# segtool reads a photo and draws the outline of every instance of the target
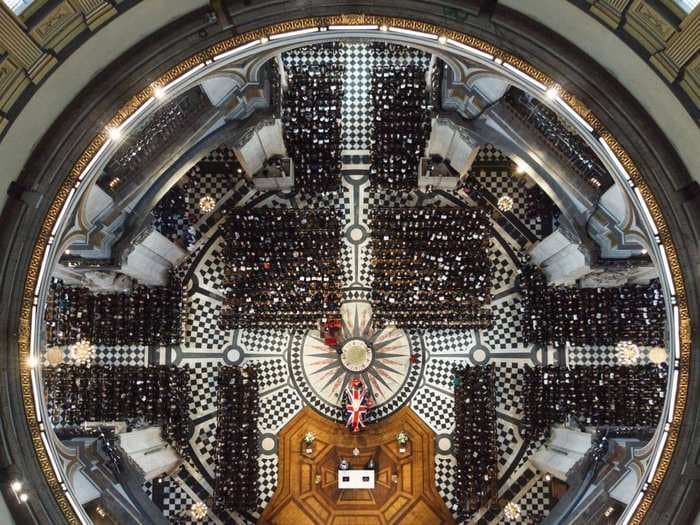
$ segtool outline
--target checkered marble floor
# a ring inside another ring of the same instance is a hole
[[[271,499],[277,483],[276,434],[306,403],[316,406],[312,386],[296,369],[300,364],[296,352],[306,332],[283,330],[219,330],[217,321],[223,298],[221,287],[224,266],[222,258],[223,242],[215,223],[202,226],[200,239],[180,272],[187,294],[183,327],[183,342],[178,346],[166,349],[151,349],[156,361],[189,366],[192,391],[196,393],[190,408],[193,425],[190,459],[165,496],[163,502],[167,516],[173,517],[197,498],[204,499],[211,494],[214,477],[216,378],[219,364],[256,364],[260,375],[262,415],[259,422],[261,442],[258,508],[249,515],[217,516],[212,523],[253,523]],[[523,442],[518,429],[522,418],[521,385],[518,372],[525,365],[552,362],[557,353],[545,352],[521,339],[519,297],[514,285],[521,264],[518,254],[523,248],[508,237],[497,233],[491,240],[490,256],[493,267],[492,291],[495,322],[489,330],[443,330],[407,331],[410,347],[419,358],[405,389],[395,402],[386,404],[376,416],[382,418],[407,403],[448,444],[454,425],[452,410],[453,403],[452,366],[496,363],[500,493],[508,491],[528,467],[527,459],[540,444]],[[348,178],[339,192],[315,195],[297,193],[263,194],[242,188],[236,199],[246,205],[276,208],[341,206],[346,215],[346,242],[352,226],[366,227],[369,206],[469,206],[469,201],[458,192],[401,192],[373,189],[362,181],[360,168],[356,182]],[[353,303],[368,299],[363,285],[371,284],[367,263],[368,252],[348,250],[343,252],[347,288],[343,299]],[[450,446],[437,451],[435,465],[438,490],[457,518],[453,488],[454,460]],[[609,359],[609,349],[584,349],[567,349],[564,354],[570,363]],[[535,513],[540,511],[541,501],[548,501],[548,487],[534,482],[528,486],[527,500]],[[108,349],[106,355],[119,354],[121,359],[145,359],[150,349]],[[505,161],[492,151],[483,153],[496,167]],[[493,515],[486,522],[497,523],[500,517]],[[328,413],[329,418],[342,416]]]
[[[337,51],[345,67],[343,82],[342,116],[343,150],[369,150],[372,121],[372,103],[370,97],[372,74],[374,68],[400,64],[414,64],[427,69],[430,63],[430,55],[417,49],[395,45],[388,51],[361,41],[350,41],[340,44]],[[283,53],[282,58],[285,67],[300,66],[306,63],[323,63],[328,61],[332,55],[330,51],[319,45],[289,50]]]
[[[182,191],[185,208],[177,211],[180,213],[175,217],[177,226],[174,232],[165,232],[163,225],[157,218],[154,223],[155,229],[167,236],[171,241],[186,246],[185,238],[188,231],[194,242],[202,235],[195,226],[199,222],[205,220],[208,214],[202,211],[199,206],[200,199],[205,196],[213,198],[218,206],[230,194],[231,190],[242,182],[243,174],[232,149],[222,146],[211,151],[186,173],[178,183],[178,188],[170,191]],[[158,210],[168,198],[164,198],[156,207],[154,211]]]
[[[342,105],[342,112],[344,143],[344,149],[353,150],[368,149],[371,124],[371,110],[372,106],[370,98],[371,78],[371,72],[374,65],[374,56],[369,51],[367,43],[357,42],[346,44],[344,87],[344,95]]]
[[[147,346],[133,345],[106,346],[102,345],[95,345],[95,356],[94,363],[102,365],[138,365],[142,366],[147,364],[149,348]],[[64,355],[64,362],[68,364],[77,364],[77,360],[71,355],[72,346],[59,346]],[[44,352],[42,365],[49,366],[49,362]]]
[[[565,349],[566,359],[566,363],[571,366],[578,365],[614,365],[621,364],[617,356],[616,351],[614,346],[607,346],[587,345],[576,347],[567,345]],[[649,353],[653,347],[639,346],[640,356],[637,364],[647,364],[651,362],[649,358]]]
[[[551,505],[551,497],[549,485],[543,478],[541,473],[536,472],[535,477],[526,484],[525,488],[518,493],[512,501],[520,508],[521,516],[519,522],[525,524],[538,524],[548,516]],[[498,525],[510,525],[512,522],[503,515],[500,515],[497,521]]]

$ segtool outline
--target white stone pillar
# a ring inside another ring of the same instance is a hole
[[[280,119],[274,119],[257,126],[253,129],[248,130],[233,147],[234,154],[244,170],[246,174],[252,176],[260,170],[267,159],[275,155],[287,156],[286,149],[284,144],[282,126]]]
[[[135,279],[142,284],[154,286],[162,286],[167,284],[169,270],[183,258],[187,255],[187,251],[176,245],[155,230],[150,230],[141,237],[130,252],[123,257],[120,271],[125,274]]]

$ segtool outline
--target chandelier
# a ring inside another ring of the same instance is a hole
[[[204,195],[206,196],[201,197],[199,201],[199,207],[201,211],[205,213],[209,213],[214,210],[216,203],[215,199],[208,195]]]
[[[89,340],[84,339],[74,344],[71,350],[71,357],[79,364],[85,364],[94,359],[96,355],[95,347],[91,344]]]
[[[190,511],[191,516],[194,520],[199,521],[203,520],[206,516],[208,511],[207,505],[201,502],[197,502],[191,506]]]
[[[519,506],[512,502],[508,502],[504,508],[504,514],[507,520],[513,522],[519,520],[521,517],[521,510]]]
[[[640,352],[639,347],[635,344],[629,341],[621,341],[615,347],[618,360],[621,364],[630,365],[635,364],[638,360],[640,356]]]
[[[497,204],[498,209],[503,212],[507,212],[512,210],[514,203],[513,198],[507,195],[503,195],[498,199]]]

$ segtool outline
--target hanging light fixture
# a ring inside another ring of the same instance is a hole
[[[640,355],[639,347],[635,344],[629,341],[621,341],[615,347],[618,360],[621,364],[630,365],[636,364],[639,359]]]
[[[502,195],[498,200],[497,205],[499,209],[503,212],[508,212],[512,210],[514,203],[513,198],[507,195]]]
[[[204,195],[206,196],[201,197],[199,201],[199,207],[201,211],[205,213],[209,213],[214,210],[216,203],[215,199],[208,195]]]
[[[512,502],[508,502],[504,508],[504,514],[507,520],[513,522],[520,520],[521,516],[521,510],[519,506]]]
[[[96,354],[95,347],[91,344],[89,340],[84,339],[74,344],[71,350],[71,357],[79,364],[86,364],[95,358]]]

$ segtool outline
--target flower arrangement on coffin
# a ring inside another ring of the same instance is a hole
[[[409,440],[409,438],[408,434],[404,431],[400,431],[396,436],[396,439],[399,445],[399,452],[403,454],[406,450],[406,448],[405,447]]]
[[[305,452],[310,455],[313,451],[312,447],[314,440],[315,442],[316,437],[314,433],[310,431],[309,431],[304,434],[303,440],[304,444],[306,447]]]

